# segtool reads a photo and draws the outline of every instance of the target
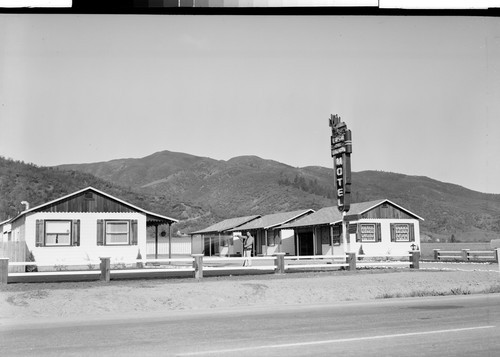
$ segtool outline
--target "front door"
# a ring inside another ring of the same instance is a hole
[[[309,255],[314,255],[313,233],[311,232],[302,232],[298,234],[299,246],[299,254],[300,256]]]

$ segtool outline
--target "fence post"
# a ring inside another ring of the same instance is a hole
[[[0,258],[0,285],[3,285],[8,283],[8,266],[9,258]]]
[[[462,249],[462,259],[465,261],[469,261],[469,249]]]
[[[419,269],[419,265],[420,255],[421,255],[420,251],[410,251],[411,256],[410,259],[410,268],[415,269]]]
[[[348,269],[349,270],[351,271],[356,270],[356,253],[354,252],[348,252],[347,255],[347,263],[349,264]]]
[[[100,279],[101,281],[108,282],[110,281],[110,257],[100,257],[101,262],[100,265],[101,272]]]
[[[439,250],[441,249],[433,249],[434,255],[434,259],[435,261],[439,261]]]
[[[275,253],[276,257],[277,257],[276,260],[277,269],[276,269],[275,273],[280,274],[284,274],[285,272],[285,262],[284,258],[286,253],[282,253],[282,252],[280,253]]]
[[[497,248],[494,250],[495,254],[495,259],[497,264],[499,264],[499,270],[500,268],[500,248]]]
[[[203,254],[192,254],[192,255],[194,259],[193,263],[194,273],[194,277],[195,279],[199,279],[203,278]]]

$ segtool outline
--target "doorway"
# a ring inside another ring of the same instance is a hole
[[[314,251],[313,234],[312,232],[302,232],[298,234],[299,248],[299,254],[300,256],[307,255],[314,255]]]

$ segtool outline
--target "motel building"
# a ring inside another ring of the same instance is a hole
[[[292,222],[314,212],[311,208],[289,212],[285,212],[261,216],[259,215],[240,217],[225,220],[199,231],[191,233],[192,239],[192,249],[193,253],[200,253],[206,256],[220,256],[224,257],[239,256],[243,256],[243,245],[238,236],[246,235],[246,232],[250,232],[254,238],[254,242],[252,256],[263,256],[272,255],[278,252],[284,252],[293,255],[295,250],[293,239],[294,231],[290,229],[289,230],[277,228],[284,224]]]
[[[420,248],[420,235],[419,222],[424,219],[387,199],[372,201],[352,204],[346,218],[349,222],[346,243],[342,237],[342,215],[336,206],[323,208],[317,211],[310,209],[260,216],[251,216],[228,219],[202,230],[191,233],[192,241],[192,252],[212,256],[240,256],[242,252],[242,245],[238,237],[249,231],[254,238],[253,256],[269,256],[280,252],[295,256],[340,255],[350,252],[359,253],[361,247],[365,255],[403,255]]]
[[[301,256],[324,255],[340,255],[350,252],[359,253],[361,247],[365,255],[405,255],[410,251],[420,249],[420,235],[419,222],[424,219],[387,199],[380,200],[351,204],[350,210],[346,216],[346,220],[349,221],[347,239],[343,243],[342,224],[342,215],[336,206],[323,208],[294,222],[282,225],[280,229],[294,229],[295,255]]]
[[[0,255],[8,258],[12,261],[26,261],[31,253],[37,263],[42,266],[39,271],[44,270],[45,263],[49,270],[58,265],[61,269],[74,262],[86,262],[90,265],[101,257],[109,257],[111,262],[134,261],[139,255],[146,259],[147,245],[147,227],[153,228],[158,236],[159,227],[163,227],[170,237],[170,226],[179,220],[148,211],[92,187],[88,187],[57,199],[25,210],[15,217],[0,223],[0,231],[2,235],[0,241]],[[9,267],[9,271],[16,272],[25,267]]]

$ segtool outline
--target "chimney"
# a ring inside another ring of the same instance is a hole
[[[25,211],[29,209],[29,202],[25,201],[22,201],[21,204],[24,205],[25,205]]]

